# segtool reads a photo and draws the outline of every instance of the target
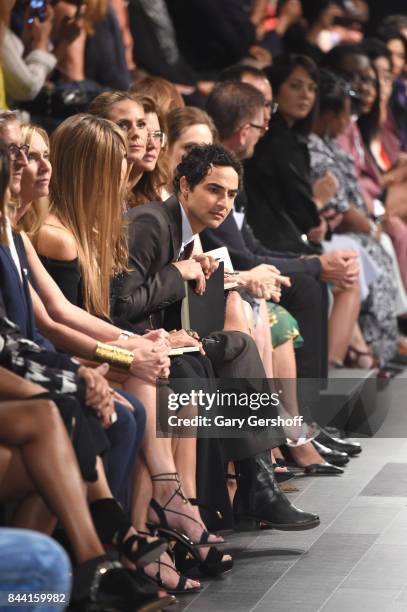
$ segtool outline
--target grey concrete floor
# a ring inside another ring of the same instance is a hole
[[[220,580],[204,581],[204,588],[198,595],[179,597],[179,604],[170,608],[175,612],[374,612],[407,612],[407,437],[391,437],[407,427],[407,381],[393,385],[388,395],[388,415],[377,437],[363,440],[363,453],[348,464],[344,475],[337,477],[300,477],[290,481],[298,486],[299,492],[289,496],[303,510],[318,512],[322,524],[314,530],[294,533],[271,531],[231,535],[228,539],[235,562],[234,570]]]

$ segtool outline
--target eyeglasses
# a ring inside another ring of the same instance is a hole
[[[19,146],[15,144],[11,144],[8,148],[10,156],[11,161],[16,161],[24,156],[27,157],[29,150],[29,145],[23,145]]]
[[[158,144],[162,147],[166,146],[167,141],[167,137],[165,133],[159,130],[155,130],[157,131],[148,131],[148,137],[151,138]]]
[[[269,129],[263,125],[261,125],[250,122],[249,125],[254,128],[259,130],[263,136],[267,131]]]
[[[271,114],[275,114],[277,111],[279,106],[277,102],[270,101],[266,101],[264,104],[265,107],[270,109]]]

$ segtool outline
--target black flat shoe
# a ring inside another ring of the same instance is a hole
[[[339,475],[344,473],[343,469],[337,466],[331,464],[327,462],[323,464],[311,464],[304,467],[304,474],[312,476],[325,475]]]
[[[323,428],[320,428],[320,434],[317,436],[316,441],[321,443],[332,450],[334,450],[347,453],[349,456],[353,456],[357,455],[361,453],[362,449],[361,445],[358,443],[348,441],[348,440],[337,437],[331,434]]]
[[[315,439],[312,443],[320,455],[329,463],[336,466],[342,466],[346,465],[349,461],[349,456],[344,452],[333,450],[318,442]]]
[[[290,480],[294,478],[295,474],[291,471],[287,469],[286,471],[282,472],[276,471],[276,468],[288,468],[287,463],[285,459],[276,458],[274,463],[272,464],[275,478],[278,484],[281,484]]]
[[[277,483],[280,484],[287,482],[292,479],[295,478],[295,474],[292,471],[288,470],[287,471],[281,472],[274,472],[275,478]]]
[[[233,505],[235,520],[235,529],[242,531],[249,531],[255,528],[264,527],[287,531],[294,531],[311,529],[317,527],[320,523],[319,517],[315,514],[302,511],[292,504],[278,486],[267,453],[257,456],[255,460],[249,459],[236,463],[240,476],[238,480],[238,486]],[[253,474],[255,479],[253,484]]]

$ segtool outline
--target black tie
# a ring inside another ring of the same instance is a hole
[[[189,259],[192,254],[194,246],[194,240],[191,241],[191,242],[186,245],[183,251],[180,255],[178,261],[186,260]]]

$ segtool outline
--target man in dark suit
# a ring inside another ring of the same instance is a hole
[[[195,291],[202,292],[205,288],[205,281],[218,265],[212,258],[201,256],[191,257],[194,237],[207,227],[217,228],[230,212],[241,184],[242,170],[240,162],[222,147],[214,145],[193,148],[183,159],[178,167],[174,184],[176,194],[163,203],[155,202],[132,209],[129,214],[129,271],[124,275],[112,308],[113,314],[134,324],[163,324],[165,309],[182,300],[185,294],[184,280],[195,281]],[[317,516],[301,511],[291,505],[275,483],[272,470],[256,467],[255,455],[278,444],[277,439],[279,432],[272,428],[238,439],[224,440],[226,458],[236,462],[237,472],[242,475],[239,485],[236,508],[240,519],[244,516],[256,521],[261,520],[285,530],[312,528],[320,522]],[[207,350],[217,376],[222,379],[261,379],[264,392],[268,387],[266,376],[255,344],[250,336],[239,332],[218,332],[211,335],[216,342]],[[246,393],[253,389],[249,380],[244,384]]]
[[[248,205],[246,194],[243,190],[236,199],[233,213],[217,228],[211,228],[204,231],[201,238],[204,249],[209,250],[222,246],[227,246],[235,269],[244,271],[242,275],[246,280],[255,279],[266,282],[270,275],[269,266],[273,265],[283,274],[290,275],[291,287],[283,287],[280,303],[296,318],[305,341],[303,347],[297,351],[298,378],[325,378],[327,373],[327,308],[326,289],[323,281],[336,281],[348,278],[354,271],[339,251],[314,257],[306,258],[293,254],[273,251],[263,245],[255,236],[245,217],[245,210]],[[224,145],[235,153],[240,160],[249,159],[253,154],[255,146],[266,129],[263,118],[264,108],[264,99],[260,91],[261,71],[251,73],[253,86],[245,82],[232,81],[220,83],[216,86],[208,100],[207,109],[214,121]],[[242,67],[239,77],[243,80],[247,68]]]

